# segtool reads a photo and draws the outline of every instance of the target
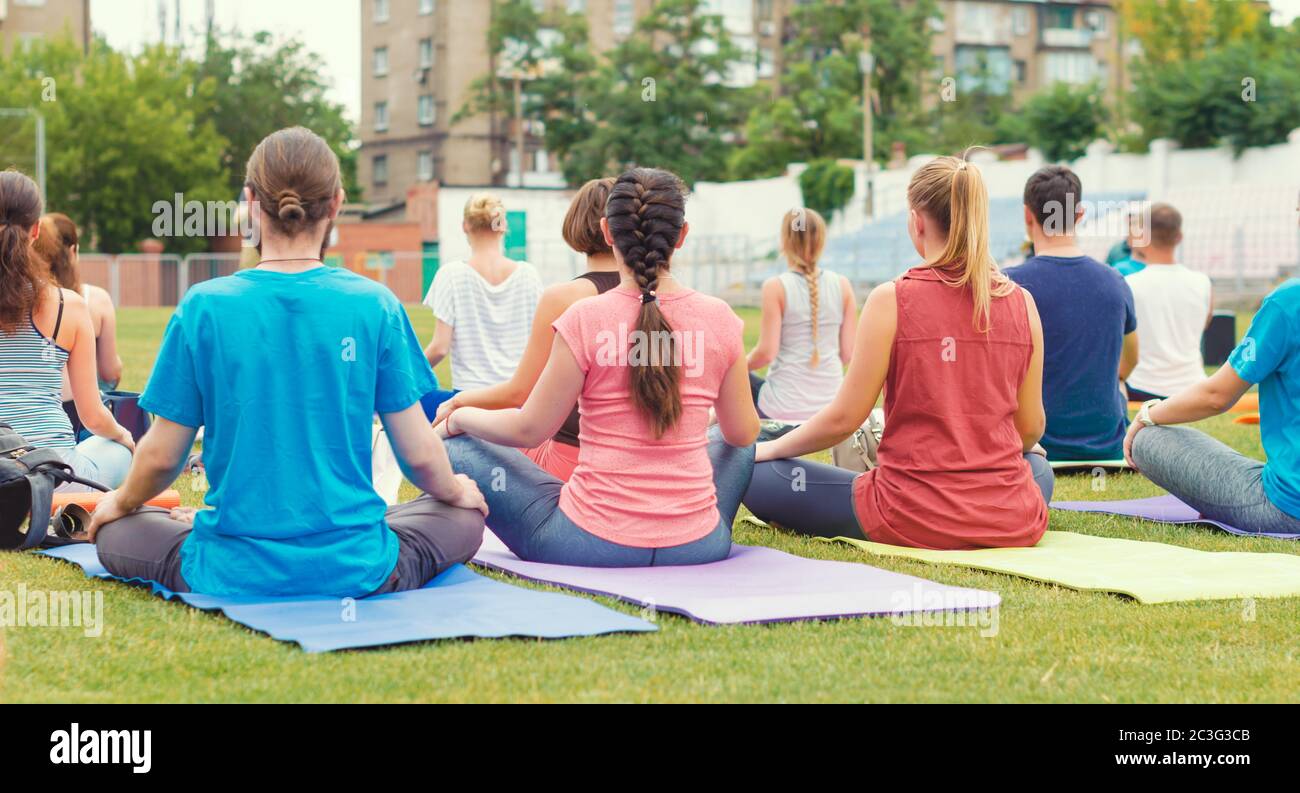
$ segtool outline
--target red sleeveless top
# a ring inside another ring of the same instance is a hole
[[[1026,302],[1022,290],[992,301],[990,332],[976,329],[971,291],[946,284],[938,271],[918,266],[896,281],[898,323],[886,384],[885,431],[878,455],[879,467],[857,478],[853,497],[861,526],[872,541],[902,546],[947,550],[1033,546],[1048,527],[1048,509],[1024,457],[1022,440],[1014,425],[1020,388],[1028,372],[1033,349]]]

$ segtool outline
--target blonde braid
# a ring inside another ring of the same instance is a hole
[[[818,262],[825,244],[827,229],[824,219],[814,210],[802,208],[787,213],[782,227],[782,247],[792,267],[805,277],[809,291],[812,327],[813,353],[809,365],[816,368],[820,363],[819,327],[820,273]]]

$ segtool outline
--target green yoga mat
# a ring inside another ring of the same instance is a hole
[[[845,538],[826,541],[847,543],[876,555],[908,558],[935,564],[946,564],[1021,577],[1081,591],[1117,593],[1130,596],[1145,604],[1191,601],[1300,596],[1300,555],[1276,553],[1208,552],[1159,543],[1100,537],[1068,532],[1047,532],[1037,547],[952,551],[939,551],[904,548]]]

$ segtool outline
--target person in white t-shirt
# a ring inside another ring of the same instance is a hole
[[[539,274],[531,264],[511,260],[503,254],[503,239],[508,229],[504,207],[499,198],[488,194],[473,196],[465,207],[463,227],[472,251],[468,261],[447,264],[439,270],[424,301],[438,320],[433,340],[425,350],[431,366],[437,366],[450,352],[453,370],[453,387],[457,390],[489,387],[510,379],[524,351],[543,286]]]
[[[1182,215],[1170,204],[1158,203],[1151,207],[1145,246],[1140,249],[1146,268],[1125,278],[1133,293],[1138,321],[1139,363],[1127,381],[1130,400],[1141,402],[1162,399],[1195,386],[1206,378],[1202,353],[1202,336],[1213,314],[1213,294],[1211,281],[1205,274],[1193,271],[1176,261],[1177,246],[1182,242]]]

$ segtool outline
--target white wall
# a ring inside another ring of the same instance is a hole
[[[1300,187],[1300,133],[1298,129],[1285,144],[1245,151],[1239,159],[1227,148],[1182,151],[1166,141],[1156,141],[1146,154],[1117,154],[1106,141],[1095,142],[1073,166],[1083,181],[1085,198],[1090,194],[1144,193],[1148,199],[1185,203],[1185,227],[1191,230],[1199,224],[1207,230],[1196,245],[1209,247],[1194,254],[1223,276],[1225,267],[1237,268],[1243,232],[1247,250],[1268,249],[1260,256],[1282,258],[1283,265],[1297,262],[1294,203]],[[795,165],[785,177],[741,182],[697,184],[686,209],[693,235],[703,252],[718,249],[720,240],[728,239],[727,248],[760,257],[774,249],[782,213],[802,203],[797,178],[801,168]],[[582,261],[564,246],[559,230],[573,192],[569,190],[494,189],[509,209],[527,211],[530,257],[551,283],[580,273]],[[1029,176],[1045,163],[1042,155],[1032,149],[1024,161],[998,161],[986,152],[975,154],[993,198],[1019,197]],[[476,190],[446,186],[439,192],[439,230],[444,261],[466,257],[469,251],[460,227],[464,204]],[[906,187],[913,173],[934,155],[913,156],[902,169],[876,171],[876,216],[886,216],[906,210]],[[852,231],[864,224],[865,168],[857,167],[857,193],[849,206],[831,219],[831,235]],[[1103,250],[1114,240],[1108,235],[1087,250]],[[1224,231],[1224,215],[1231,219]]]

